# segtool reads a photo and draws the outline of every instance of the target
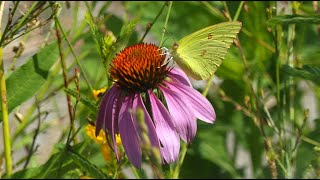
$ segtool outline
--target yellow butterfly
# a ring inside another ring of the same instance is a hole
[[[213,25],[200,30],[193,33],[183,38],[177,43],[173,43],[173,48],[172,54],[173,58],[183,71],[189,76],[195,79],[200,80],[204,80],[209,78],[217,69],[221,64],[225,57],[227,52],[240,30],[243,23],[236,21],[231,22],[225,22]]]

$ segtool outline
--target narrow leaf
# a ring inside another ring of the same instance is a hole
[[[283,65],[281,68],[282,72],[283,72],[290,76],[299,77],[305,79],[310,80],[317,84],[320,84],[320,67],[309,65],[305,65],[301,68],[293,68],[287,65]]]
[[[94,112],[97,112],[98,110],[98,108],[94,101],[92,101],[84,97],[80,96],[79,98],[80,102],[81,102],[88,107]],[[76,98],[77,98],[78,94],[78,93],[70,89],[65,89],[65,92],[70,95]]]
[[[80,168],[85,171],[93,177],[101,179],[108,178],[100,169],[89,161],[84,157],[78,153],[75,152],[70,150],[68,153],[69,155]]]
[[[269,25],[286,24],[295,24],[299,23],[312,24],[319,24],[320,22],[320,16],[314,16],[296,15],[282,15],[280,16],[276,16],[270,19],[267,23]]]

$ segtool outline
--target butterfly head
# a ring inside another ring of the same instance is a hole
[[[177,50],[179,47],[178,43],[174,42],[172,48],[173,50]]]

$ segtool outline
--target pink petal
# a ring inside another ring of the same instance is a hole
[[[146,126],[147,124],[148,131],[148,135],[150,142],[152,146],[157,148],[160,149],[159,146],[160,148],[159,140],[156,133],[155,127],[149,114],[146,109],[141,96],[140,94],[136,94],[134,99],[133,102],[133,112],[136,112],[137,107],[142,109],[144,113],[144,118]],[[133,118],[135,122],[136,120],[136,116],[134,114]]]
[[[181,69],[177,68],[173,68],[168,74],[169,77],[173,78],[173,81],[176,81],[188,86],[192,87],[191,83],[188,77],[187,76]]]
[[[135,167],[140,168],[141,166],[141,159],[142,155],[141,148],[137,132],[136,126],[136,122],[134,120],[133,122],[132,114],[128,111],[133,108],[132,107],[132,96],[129,96],[125,98],[123,103],[120,109],[119,116],[119,129],[120,135],[124,149],[130,161]]]
[[[169,111],[171,115],[176,128],[181,138],[186,142],[190,142],[195,136],[197,127],[196,118],[194,114],[190,108],[188,107],[192,106],[188,100],[182,95],[162,86],[160,88],[162,91],[166,100],[167,105]]]
[[[109,100],[112,99],[114,99],[115,95],[115,94],[117,91],[117,90],[114,86],[112,87],[111,87],[103,97],[101,102],[100,105],[97,119],[96,124],[96,133],[95,131],[96,136],[97,136],[102,128],[103,127],[105,126],[105,123],[109,123],[110,125],[106,125],[107,127],[111,127],[111,119],[110,117],[107,117],[107,115],[111,114],[112,110],[112,108],[107,108],[108,104],[109,106],[109,102],[113,102],[114,102],[113,100],[111,101]],[[111,132],[111,128],[108,128],[108,131]]]
[[[106,108],[111,108],[112,109],[112,113],[109,115],[111,118],[112,119],[111,124],[111,134],[113,145],[114,151],[116,155],[116,157],[119,163],[120,160],[117,147],[116,138],[116,133],[119,133],[118,124],[118,122],[119,112],[122,105],[122,101],[123,97],[122,98],[120,88],[118,92],[115,96],[115,98],[110,100],[110,102],[114,102],[109,104],[111,104],[110,107],[109,106]]]
[[[213,107],[209,101],[200,93],[196,90],[190,87],[180,83],[172,82],[166,82],[166,85],[171,89],[177,93],[184,95],[188,100],[191,103],[192,109],[196,117],[208,123],[212,123],[216,120],[216,115]]]
[[[161,143],[160,148],[161,154],[164,159],[167,163],[175,162],[177,159],[179,152],[180,146],[180,142],[179,137],[175,130],[175,128],[170,115],[164,106],[152,92],[153,91],[149,91],[150,100],[152,111],[153,119],[155,124],[156,132]]]
[[[104,129],[106,133],[109,133],[112,138],[113,144],[113,149],[116,155],[117,160],[119,161],[119,157],[115,137],[115,133],[118,132],[117,127],[117,119],[121,105],[121,101],[119,101],[121,91],[118,87],[114,86],[112,86],[107,92],[104,96],[100,104],[100,106],[97,120],[96,131],[96,136],[98,135],[102,127]]]

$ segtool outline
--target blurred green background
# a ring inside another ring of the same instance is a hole
[[[164,46],[170,49],[173,43],[193,32],[208,26],[237,18],[243,25],[237,40],[237,44],[233,44],[221,66],[215,74],[207,97],[214,106],[217,116],[216,122],[212,125],[198,121],[198,129],[196,137],[189,146],[181,169],[180,178],[299,178],[320,178],[319,140],[320,58],[320,27],[319,4],[315,1],[267,1],[225,2],[189,1],[187,2],[173,2],[164,37]],[[20,90],[21,98],[16,100],[16,106],[11,109],[12,133],[16,132],[20,123],[14,120],[19,113],[24,117],[30,112],[29,123],[13,142],[13,153],[20,155],[14,157],[15,164],[29,153],[21,150],[32,143],[36,120],[40,112],[28,110],[30,104],[41,104],[41,112],[47,112],[49,116],[43,117],[38,142],[40,154],[31,157],[28,168],[23,169],[20,164],[16,164],[14,177],[23,178],[37,177],[78,178],[87,175],[91,177],[104,177],[100,171],[110,178],[115,177],[107,173],[116,169],[115,162],[107,162],[103,159],[99,146],[86,135],[85,128],[89,121],[95,121],[96,113],[87,103],[80,102],[77,106],[75,122],[80,131],[78,135],[79,144],[74,147],[75,155],[62,154],[61,146],[65,143],[69,122],[62,76],[57,64],[51,68],[50,73],[27,97],[26,88]],[[58,16],[83,68],[84,72],[80,72],[80,95],[93,103],[95,101],[90,90],[82,74],[85,73],[93,89],[99,89],[110,85],[103,61],[110,62],[114,54],[126,46],[138,43],[145,31],[147,24],[153,22],[165,2],[95,2],[77,2],[59,2],[61,10]],[[31,56],[39,49],[30,50],[35,37],[44,39],[47,34],[49,41],[56,38],[54,26],[49,24],[36,31],[27,40],[19,39],[4,48],[4,61],[9,65],[13,60],[11,47],[25,40],[25,52],[17,61],[16,70]],[[160,44],[168,8],[167,5],[143,41],[147,43]],[[78,67],[66,41],[64,47],[67,63],[68,77],[74,76],[74,68]],[[148,178],[155,177],[147,162],[139,173]],[[90,9],[97,31],[93,31],[84,15]],[[208,81],[192,81],[194,87],[202,93]],[[124,167],[122,178],[135,177],[129,167]],[[118,39],[115,44],[107,40],[97,43],[98,36]],[[75,89],[75,83],[71,80],[69,89]],[[8,92],[14,92],[14,85],[8,87]],[[43,93],[38,101],[34,101],[34,96],[38,96]],[[39,171],[50,168],[44,174]],[[12,80],[14,84],[20,83],[19,80]],[[101,48],[101,43],[105,43],[105,49]],[[45,49],[44,54],[53,51]],[[73,96],[72,105],[77,101]]]

